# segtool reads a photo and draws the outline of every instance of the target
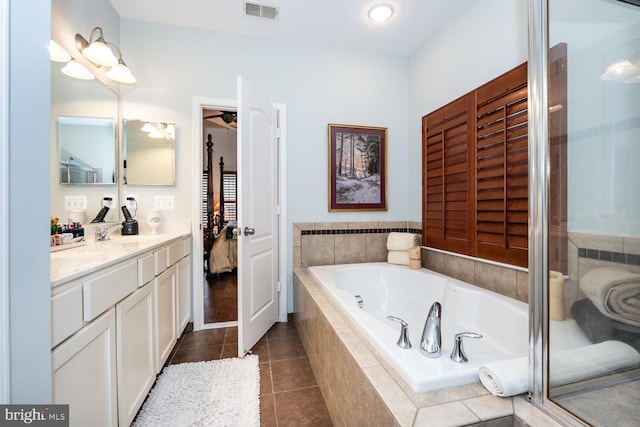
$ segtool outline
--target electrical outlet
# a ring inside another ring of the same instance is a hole
[[[76,210],[87,210],[87,197],[83,195],[79,195],[75,196],[65,196],[65,211]]]
[[[163,195],[161,196],[157,195],[159,196],[154,196],[154,208],[164,210],[170,210],[174,209],[174,199],[175,199],[173,195]]]
[[[103,195],[102,206],[105,206],[110,208],[110,209],[114,207],[114,201],[116,197],[115,194],[105,194]],[[106,198],[110,198],[112,200],[103,200]]]
[[[137,211],[138,207],[138,195],[134,194],[126,194],[126,198],[125,204],[128,210],[133,214],[136,214],[133,212]]]

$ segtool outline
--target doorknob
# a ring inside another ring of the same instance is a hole
[[[245,227],[244,230],[244,234],[245,236],[254,235],[255,233],[255,232],[254,228]]]

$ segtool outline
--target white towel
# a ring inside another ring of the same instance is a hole
[[[394,250],[390,250],[388,253],[387,262],[391,264],[409,265],[409,254],[407,250],[402,251]]]
[[[588,379],[626,369],[638,367],[640,363],[640,353],[627,344],[617,341],[606,341],[601,343],[550,353],[550,387],[557,386]],[[480,381],[492,394],[502,397],[507,397],[524,393],[528,391],[528,356],[488,363],[481,366],[478,373]]]
[[[590,271],[584,275],[579,284],[580,288],[599,310],[603,314],[610,318],[633,326],[640,327],[640,275],[620,268],[610,267],[602,267]]]
[[[403,232],[392,232],[388,234],[387,243],[387,250],[392,251],[406,251],[411,247],[417,245],[417,237],[415,234]]]

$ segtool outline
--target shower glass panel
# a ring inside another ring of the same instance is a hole
[[[600,426],[636,425],[640,404],[640,6],[626,2],[613,0],[548,0],[548,46],[561,46],[560,54],[552,48],[548,57],[549,143],[549,242],[548,313],[549,317],[548,366],[548,399],[587,423]]]

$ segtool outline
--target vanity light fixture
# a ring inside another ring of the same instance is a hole
[[[51,61],[60,62],[67,62],[71,60],[71,57],[59,44],[52,40],[51,39],[49,45],[50,59]]]
[[[106,73],[107,78],[120,83],[131,84],[136,83],[136,79],[123,61],[120,49],[114,44],[105,40],[103,34],[101,27],[95,27],[90,33],[88,42],[81,34],[76,34],[75,39],[77,49],[82,53],[82,55],[98,67],[111,67]],[[114,53],[113,49],[117,50],[117,57]]]
[[[601,79],[604,80],[612,80],[624,77],[634,72],[637,68],[627,59],[623,59],[614,62],[608,66],[606,71],[602,74]]]
[[[117,64],[118,60],[104,38],[102,30],[100,27],[96,27],[91,31],[88,42],[80,33],[75,35],[76,46],[83,56],[96,65],[107,66],[112,66]]]
[[[95,79],[95,75],[89,71],[86,67],[73,58],[61,69],[61,72],[68,76],[79,79],[86,80],[91,80]]]
[[[368,14],[369,18],[375,22],[383,22],[387,20],[392,16],[394,11],[393,7],[389,4],[385,3],[381,3],[375,5],[370,9]]]

